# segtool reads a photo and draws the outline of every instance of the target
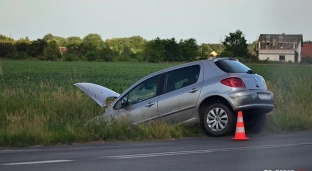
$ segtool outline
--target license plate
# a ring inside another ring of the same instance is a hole
[[[263,100],[267,100],[271,99],[271,94],[258,94],[259,99]]]

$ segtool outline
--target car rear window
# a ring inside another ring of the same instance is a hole
[[[214,63],[219,67],[217,68],[219,68],[223,71],[229,73],[247,73],[250,68],[249,68],[243,64],[236,60],[219,60]]]

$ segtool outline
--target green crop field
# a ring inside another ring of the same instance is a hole
[[[120,93],[141,78],[155,71],[171,66],[176,64],[127,63],[81,62],[54,62],[32,61],[5,61],[0,61],[0,146],[19,146],[43,144],[71,143],[102,140],[133,140],[167,138],[177,138],[189,136],[199,136],[203,135],[199,128],[181,125],[173,126],[162,123],[147,124],[133,127],[126,120],[113,121],[115,124],[85,125],[87,121],[102,113],[103,109],[76,87],[72,84],[79,82],[89,82],[99,84]],[[268,132],[312,130],[312,65],[262,64],[247,64],[251,68],[264,77],[270,90],[274,92],[275,102],[275,110],[269,114],[268,121],[264,131]]]

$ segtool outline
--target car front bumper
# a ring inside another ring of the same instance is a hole
[[[235,90],[227,93],[227,97],[232,106],[232,107],[235,112],[240,111],[253,111],[253,113],[267,113],[273,110],[274,106],[274,96],[272,92],[265,90]]]

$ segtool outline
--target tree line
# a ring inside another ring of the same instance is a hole
[[[36,58],[40,60],[57,60],[72,61],[76,60],[95,61],[145,61],[157,63],[166,61],[171,62],[193,61],[199,59],[206,59],[209,54],[214,51],[220,56],[250,58],[255,57],[254,43],[248,45],[242,31],[238,30],[226,36],[223,42],[219,44],[202,44],[198,45],[197,41],[193,38],[177,40],[174,38],[162,39],[158,37],[152,40],[147,40],[140,36],[135,36],[123,38],[115,38],[103,40],[99,34],[91,33],[82,38],[75,36],[65,38],[49,34],[46,35],[42,38],[30,41],[28,37],[17,40],[1,35],[0,36],[0,57],[21,60],[29,58]],[[61,54],[59,47],[66,47],[67,51]]]

